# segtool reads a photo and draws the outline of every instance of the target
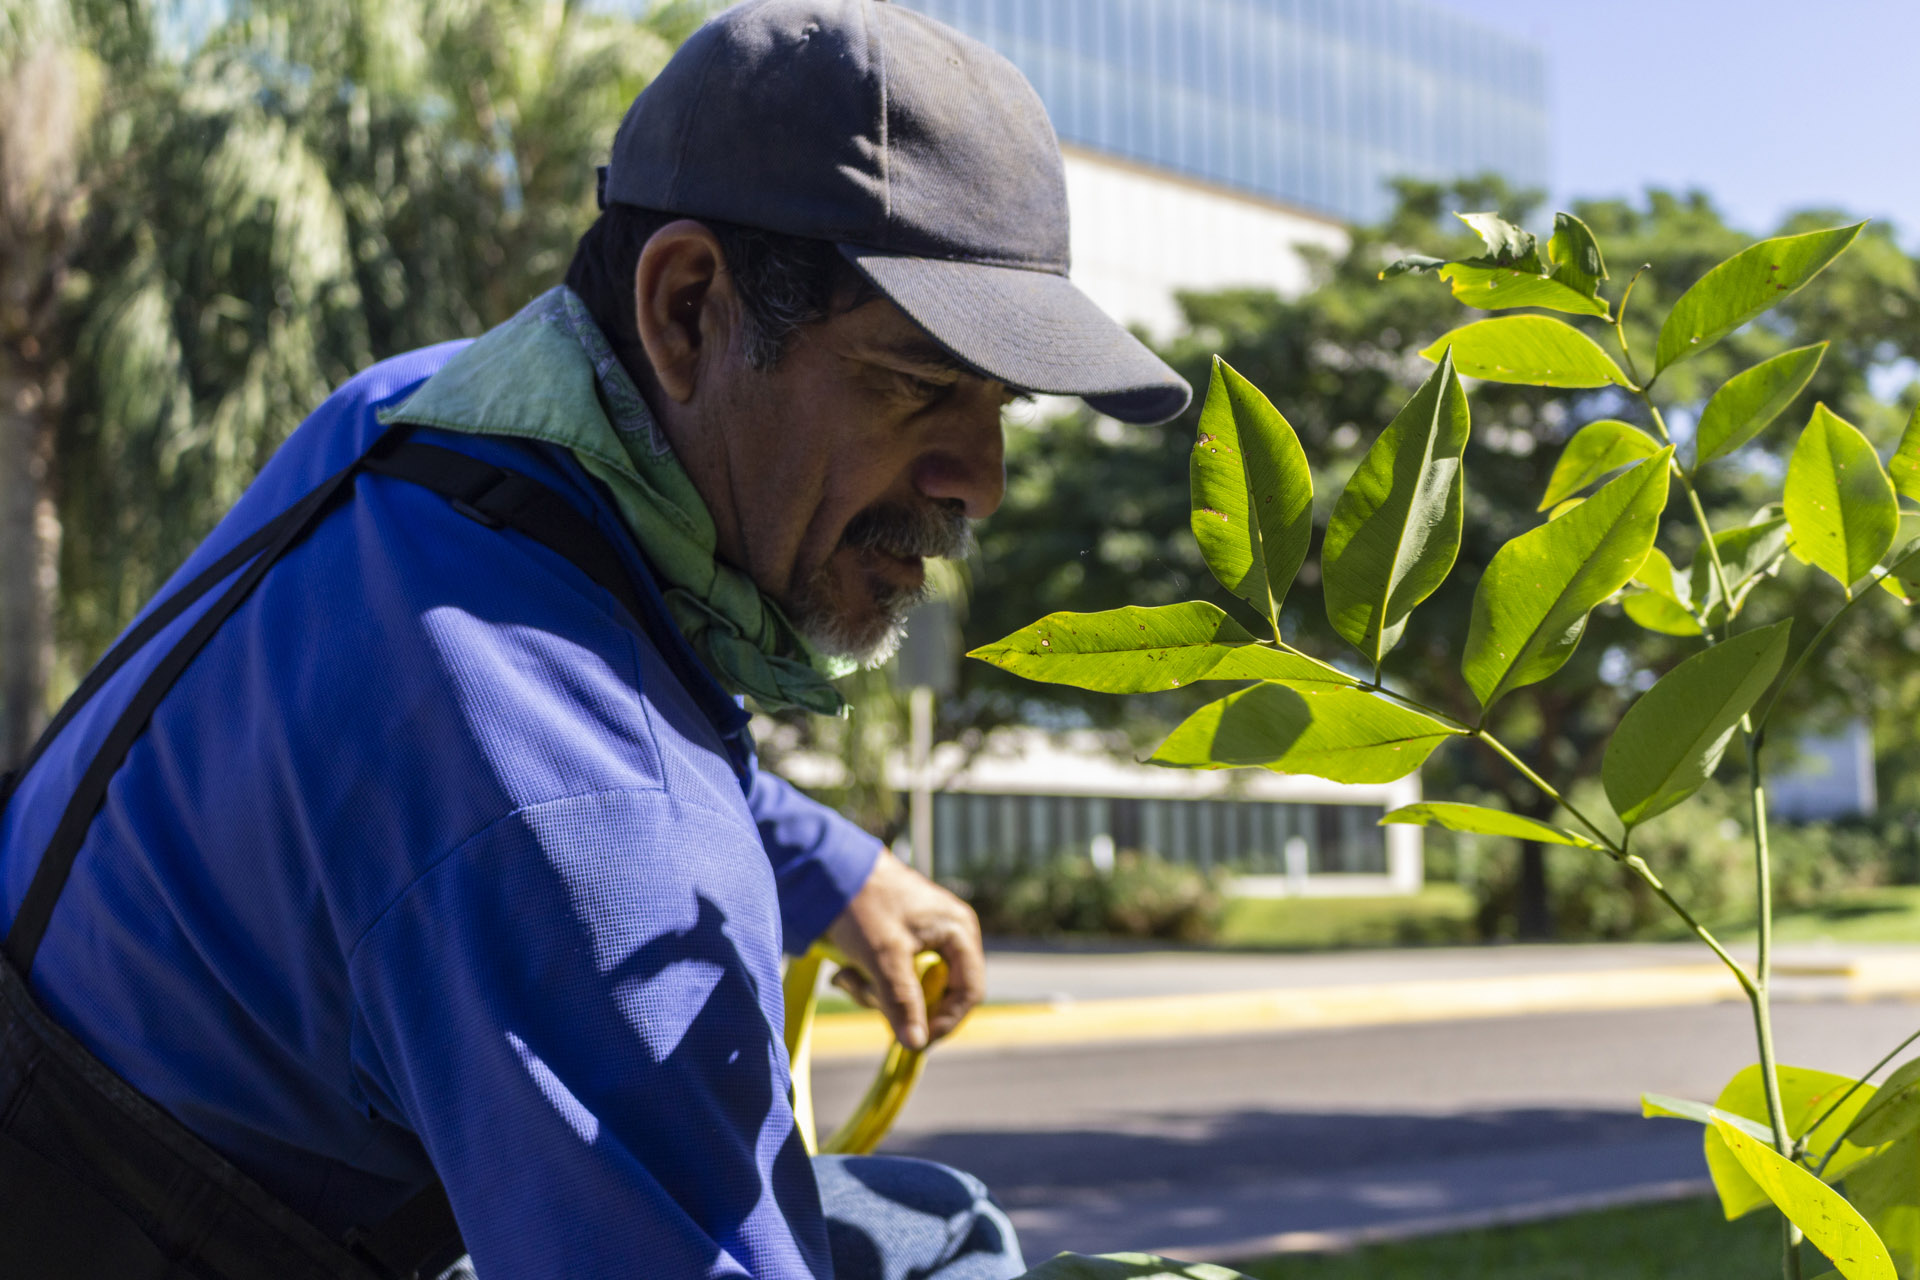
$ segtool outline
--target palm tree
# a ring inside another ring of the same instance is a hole
[[[44,707],[57,651],[66,681],[97,654],[248,482],[265,458],[329,389],[375,358],[489,328],[563,273],[573,239],[592,215],[593,171],[625,106],[670,54],[698,7],[677,3],[625,18],[557,0],[242,0],[185,52],[167,52],[182,15],[140,0],[0,0],[0,37],[30,9],[74,67],[97,66],[104,91],[92,112],[76,112],[60,210],[31,223],[0,202],[1,392],[12,377],[31,389],[33,429],[5,428],[40,451],[38,471],[4,464],[35,512],[34,575],[9,543],[0,545],[6,628],[0,646],[6,728],[0,759],[16,758]],[[14,262],[38,262],[39,313],[16,324]],[[14,84],[28,60],[0,52],[0,83]],[[0,176],[21,165],[1,123]],[[48,244],[38,258],[16,257],[15,244]],[[38,614],[13,602],[37,590]],[[65,369],[32,365],[29,347]]]

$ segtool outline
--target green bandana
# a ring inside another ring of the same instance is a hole
[[[644,400],[576,294],[557,286],[459,353],[399,405],[380,414],[385,423],[409,423],[461,432],[539,440],[568,448],[587,472],[604,483],[658,580],[673,618],[710,670],[733,692],[749,695],[768,711],[794,707],[836,715],[845,705],[829,679],[846,672],[814,652],[775,604],[743,573],[716,559],[717,534],[709,511],[654,420]]]

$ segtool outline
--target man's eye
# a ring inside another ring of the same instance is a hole
[[[949,392],[954,384],[950,381],[943,381],[902,373],[898,375],[898,383],[909,398],[930,403],[939,399]]]

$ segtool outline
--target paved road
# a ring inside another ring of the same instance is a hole
[[[1697,1008],[1552,1015],[1135,1046],[1093,1046],[937,1056],[886,1150],[947,1161],[983,1176],[1013,1214],[1032,1258],[1066,1248],[1088,1251],[1146,1248],[1192,1257],[1230,1257],[1286,1234],[1286,1244],[1376,1230],[1673,1189],[1704,1177],[1697,1127],[1637,1117],[1641,1089],[1708,1099],[1751,1055],[1751,1025],[1744,1004]],[[1776,1014],[1783,1061],[1835,1070],[1862,1069],[1920,1023],[1920,1004],[1884,1002],[1784,1004]],[[823,1116],[842,1114],[864,1084],[865,1065],[841,1062],[815,1067]]]

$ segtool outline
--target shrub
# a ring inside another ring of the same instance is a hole
[[[1122,852],[1110,871],[1101,872],[1084,856],[1064,855],[1042,866],[1005,872],[983,871],[956,886],[975,908],[985,933],[1004,936],[1045,937],[1073,934],[1188,942],[1211,941],[1218,933],[1222,912],[1222,894],[1218,880],[1194,868],[1133,852]]]

